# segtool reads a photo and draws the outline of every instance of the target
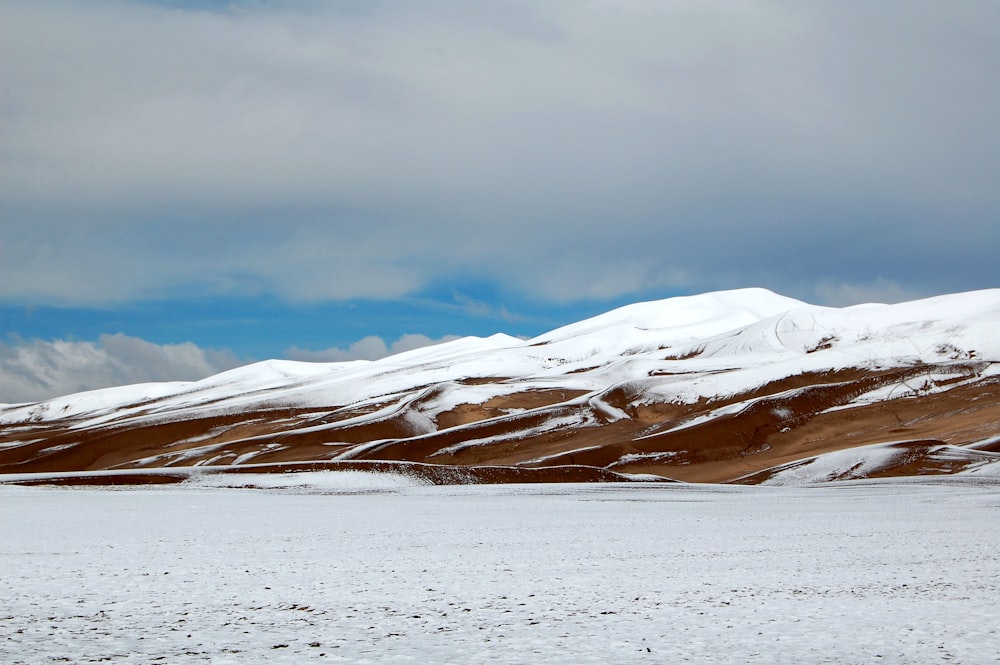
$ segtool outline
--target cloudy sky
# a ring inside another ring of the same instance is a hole
[[[744,286],[762,286],[821,305],[893,300],[1000,286],[1000,2],[986,1],[611,0],[537,1],[245,0],[0,0],[0,402],[27,401],[93,387],[148,380],[191,379],[255,359],[333,360],[375,357],[464,334],[533,334],[628,302]]]

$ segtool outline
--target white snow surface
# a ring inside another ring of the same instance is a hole
[[[394,473],[342,470],[340,471],[322,471],[287,473],[252,473],[195,475],[185,482],[189,485],[201,487],[252,488],[275,489],[297,489],[333,493],[373,492],[428,485],[429,481],[400,473]]]
[[[617,484],[603,485],[420,487],[402,483],[370,484],[366,492],[353,491],[370,480],[306,476],[300,485],[267,491],[189,485],[124,489],[0,487],[0,662],[9,665],[67,662],[196,664],[403,663],[863,663],[912,664],[1000,662],[1000,628],[997,623],[1000,486],[995,479],[961,478],[842,483],[813,488]]]
[[[862,478],[900,463],[905,459],[908,451],[892,443],[882,443],[850,448],[804,459],[781,466],[763,485],[799,485],[837,480],[846,480]]]
[[[888,442],[848,448],[794,461],[771,469],[769,478],[761,484],[775,486],[800,486],[833,481],[863,479],[882,471],[918,458],[926,453],[932,460],[961,462],[965,468],[956,474],[960,476],[1000,477],[1000,453],[978,450],[975,444],[967,446],[956,446],[941,444],[914,447],[910,441]],[[751,476],[767,472],[754,472]]]
[[[74,417],[79,428],[132,418],[158,419],[196,408],[202,416],[268,407],[322,407],[363,403],[404,405],[417,392],[435,385],[434,394],[424,395],[421,411],[428,419],[459,404],[479,402],[496,395],[556,387],[596,393],[626,382],[639,382],[651,399],[690,402],[701,398],[735,394],[790,375],[849,367],[877,367],[919,363],[982,363],[984,374],[993,372],[988,363],[1000,361],[1000,289],[969,292],[892,305],[866,305],[839,309],[814,306],[760,289],[743,289],[630,305],[526,341],[500,334],[487,338],[465,338],[372,361],[316,363],[271,360],[232,370],[197,382],[137,385],[89,392],[26,405],[0,405],[0,424]],[[463,380],[473,378],[494,379],[490,385],[466,385]]]

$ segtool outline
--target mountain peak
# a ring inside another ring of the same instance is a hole
[[[881,461],[857,467],[870,474],[890,474],[901,468],[956,472],[1000,458],[1000,292],[994,289],[897,304],[840,308],[817,307],[757,287],[632,304],[525,341],[505,335],[463,338],[369,362],[324,364],[266,361],[195,382],[124,387],[0,409],[0,471],[58,472],[202,465],[229,467],[251,464],[341,464],[344,460],[470,467],[546,468],[585,465],[609,473],[653,474],[690,481],[766,480],[772,466],[785,483],[801,469],[837,469],[849,452],[820,463],[823,455],[863,446]],[[918,450],[931,450],[923,467],[907,466]],[[955,449],[973,446],[975,452],[956,454]]]

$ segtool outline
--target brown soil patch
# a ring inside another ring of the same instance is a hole
[[[292,474],[309,471],[361,471],[375,473],[394,473],[420,479],[434,485],[536,483],[586,483],[633,482],[632,478],[600,468],[579,465],[553,466],[534,468],[491,466],[471,467],[398,462],[346,461],[337,462],[317,462],[221,467],[204,467],[198,471],[204,475],[230,475],[270,473]],[[191,476],[187,473],[136,473],[98,474],[9,481],[9,484],[36,486],[41,485],[82,486],[122,486],[181,483]],[[666,478],[646,480],[650,482],[674,482]]]
[[[821,454],[858,446],[895,441],[934,440],[960,446],[1000,434],[1000,384],[995,379],[957,388],[946,392],[898,399],[871,405],[817,413],[831,396],[823,391],[808,390],[800,397],[773,403],[765,402],[747,412],[664,437],[656,449],[679,453],[669,459],[669,464],[614,464],[610,468],[633,473],[654,472],[693,482],[724,482],[774,466]],[[764,413],[770,403],[789,418],[769,417]]]
[[[518,392],[513,394],[496,396],[481,404],[460,404],[456,408],[438,414],[437,421],[439,429],[447,429],[509,415],[511,411],[520,409],[529,410],[559,404],[573,399],[587,393],[580,391],[557,390],[537,390]]]
[[[540,468],[605,468],[609,472],[653,474],[695,482],[726,482],[785,463],[854,446],[895,441],[939,441],[960,446],[1000,435],[1000,377],[959,385],[957,381],[975,379],[984,365],[950,364],[949,389],[846,408],[858,395],[905,380],[918,386],[936,367],[912,366],[876,371],[857,369],[792,376],[744,393],[690,403],[650,403],[647,396],[656,376],[611,387],[599,399],[629,416],[616,421],[608,410],[581,400],[582,392],[562,389],[524,391],[492,398],[481,404],[463,404],[432,419],[420,410],[435,397],[435,387],[422,387],[422,396],[406,405],[404,394],[358,406],[345,405],[306,409],[273,408],[212,417],[171,419],[168,414],[157,415],[158,420],[131,418],[88,429],[71,419],[6,426],[0,433],[0,473],[86,471],[117,468],[143,469],[200,465],[327,463],[341,455],[350,455],[350,463],[428,463],[443,468],[518,468],[529,474]],[[385,409],[384,416],[350,423],[350,419]],[[744,407],[733,413],[717,413],[720,408],[745,403]],[[984,446],[981,450],[1000,452],[1000,441]],[[905,472],[922,469],[916,461]]]

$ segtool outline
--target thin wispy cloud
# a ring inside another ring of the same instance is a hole
[[[406,334],[390,344],[378,336],[369,336],[361,339],[344,348],[338,347],[332,347],[320,350],[311,350],[292,347],[285,352],[285,357],[291,360],[314,362],[336,362],[356,360],[375,360],[400,353],[457,339],[455,335],[448,335],[438,339],[432,339],[422,334]]]

